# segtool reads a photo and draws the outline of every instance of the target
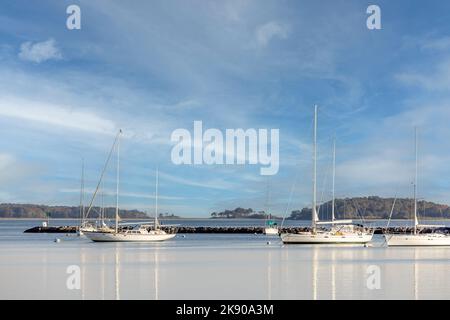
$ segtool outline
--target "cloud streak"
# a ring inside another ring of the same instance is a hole
[[[30,41],[25,42],[21,44],[19,54],[18,53],[19,58],[25,61],[31,61],[29,62],[39,63],[44,62],[50,60],[57,60],[62,59],[62,54],[58,48],[57,49],[56,43],[54,39],[49,39],[42,42],[36,42],[34,43]]]
[[[277,38],[280,39],[287,39],[288,35],[289,28],[284,24],[274,21],[272,21],[258,27],[256,31],[256,38],[258,45],[262,47],[266,47],[272,40]]]
[[[77,130],[112,135],[117,131],[117,127],[115,123],[96,114],[91,112],[85,112],[78,109],[65,106],[54,105],[52,104],[13,97],[0,97],[0,115],[25,121],[30,121],[40,123],[44,125],[51,125],[58,126],[73,130]]]
[[[119,197],[133,198],[144,199],[156,199],[156,195],[152,194],[139,193],[131,192],[120,192]],[[163,195],[158,195],[158,199],[165,200],[184,200],[185,198],[184,197],[180,197]],[[116,194],[115,190],[107,189],[104,190],[99,192],[97,196],[98,198],[102,192],[106,196],[116,196]],[[80,189],[70,188],[63,188],[59,190],[59,191],[63,193],[80,193]],[[85,189],[86,194],[93,194],[95,191],[95,189]]]

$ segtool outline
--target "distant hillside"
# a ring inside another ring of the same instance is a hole
[[[340,199],[336,199],[335,204],[335,213],[337,218],[342,219],[359,219],[361,216],[365,219],[388,219],[394,200],[393,198],[383,198],[375,196],[368,197],[360,197]],[[449,206],[426,201],[418,201],[418,213],[421,218],[450,218],[450,208]],[[410,219],[412,215],[413,205],[413,199],[405,198],[400,198],[396,200],[392,218],[395,219]],[[301,210],[293,210],[289,219],[298,220],[311,220],[311,208],[304,208]],[[319,219],[330,219],[331,215],[331,200],[319,206]]]
[[[256,212],[252,209],[250,208],[246,209],[239,207],[233,210],[226,210],[222,212],[214,212],[211,214],[211,218],[246,218],[263,219],[267,218],[267,214],[263,211]],[[271,217],[275,218],[277,217],[273,216]]]
[[[336,199],[335,204],[335,214],[338,219],[359,219],[362,217],[365,219],[388,219],[392,208],[394,198],[383,198],[375,196],[359,197],[340,199]],[[435,219],[444,218],[450,218],[450,206],[426,201],[418,201],[418,209],[419,217]],[[263,219],[267,217],[264,211],[255,212],[250,208],[246,209],[239,207],[233,210],[225,210],[221,212],[212,212],[211,218],[248,218]],[[400,198],[396,200],[392,218],[395,219],[410,219],[412,215],[413,205],[413,199],[407,198]],[[311,220],[311,208],[304,208],[300,210],[294,210],[287,219],[296,220]],[[332,202],[328,201],[319,207],[319,219],[326,220],[331,218],[331,208]],[[275,218],[278,217],[271,215]]]
[[[69,218],[78,219],[80,216],[80,207],[76,206],[75,207],[67,206],[52,206],[28,204],[5,204],[0,204],[0,218],[41,218],[43,219],[48,217],[53,218]],[[120,217],[124,219],[136,218],[141,219],[148,218],[148,216],[143,212],[136,210],[120,210]],[[115,208],[110,207],[105,209],[107,219],[115,217]],[[97,218],[100,211],[100,207],[93,207],[89,215],[90,218]]]

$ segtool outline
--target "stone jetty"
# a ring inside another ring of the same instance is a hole
[[[209,234],[217,233],[218,234],[262,234],[264,231],[264,227],[256,226],[247,226],[245,227],[233,226],[179,226],[175,227],[171,226],[163,226],[160,228],[169,233],[192,234],[196,233]],[[76,233],[79,228],[76,226],[50,226],[46,227],[42,226],[38,226],[23,231],[26,233]],[[375,230],[375,234],[382,234],[383,232],[394,233],[411,233],[414,229],[411,227],[391,227],[386,230],[386,228],[378,227]],[[279,229],[283,233],[295,233],[309,231],[310,227],[284,227]],[[450,233],[450,227],[440,229],[444,232]],[[431,229],[423,229],[422,232],[427,233],[431,232]]]
[[[31,228],[24,231],[24,233],[76,233],[79,227],[75,226],[37,226],[32,228]]]

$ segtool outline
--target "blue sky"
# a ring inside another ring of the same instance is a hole
[[[450,98],[450,3],[442,1],[252,1],[132,1],[126,5],[121,1],[2,1],[0,15],[0,201],[76,205],[78,201],[81,158],[86,159],[86,189],[93,191],[115,133],[121,127],[124,131],[121,179],[122,207],[153,211],[155,168],[160,167],[160,210],[186,216],[207,216],[211,212],[241,206],[264,210],[269,186],[271,211],[282,215],[288,206],[289,193],[295,181],[291,210],[308,206],[311,198],[311,124],[314,103],[319,105],[319,198],[325,201],[331,197],[330,175],[332,135],[337,135],[337,196],[411,196],[413,172],[413,127],[419,126],[420,161],[419,196],[429,200],[450,203]],[[280,171],[269,178],[259,175],[260,166],[240,165],[172,165],[170,134],[177,128],[193,129],[193,120],[202,120],[204,128],[274,128],[280,130]],[[65,8],[71,4],[81,6],[82,30],[67,30]],[[382,17],[382,30],[368,30],[366,8],[371,4],[380,5]],[[106,203],[113,205],[114,169],[109,168],[105,181]]]

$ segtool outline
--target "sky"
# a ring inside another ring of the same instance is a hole
[[[394,1],[286,1],[282,0],[198,1],[79,1],[4,1],[0,6],[0,202],[60,205],[79,205],[82,158],[85,163],[86,202],[92,196],[116,133],[122,128],[120,171],[120,207],[154,212],[156,168],[159,168],[159,211],[189,217],[207,217],[214,211],[243,207],[269,211],[279,215],[311,205],[312,131],[313,105],[318,104],[318,199],[326,202],[331,196],[332,140],[336,136],[336,197],[368,196],[412,197],[414,172],[414,126],[418,127],[419,162],[418,197],[450,205],[450,3],[441,0],[421,1],[400,0]],[[262,177],[259,165],[175,165],[170,157],[174,143],[170,138],[173,131],[181,128],[193,132],[194,121],[202,121],[204,129],[278,129],[280,166],[276,175]],[[114,205],[116,163],[113,158],[106,171],[103,188],[106,205]],[[81,30],[68,30],[66,8],[73,3],[81,8]],[[381,8],[381,30],[368,30],[366,8],[373,3]]]

